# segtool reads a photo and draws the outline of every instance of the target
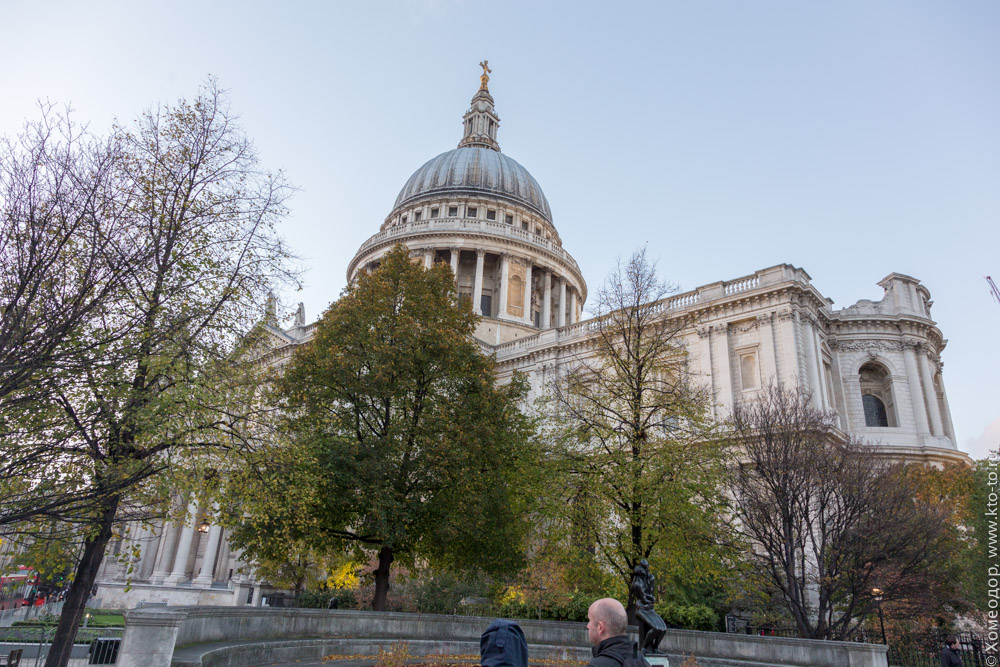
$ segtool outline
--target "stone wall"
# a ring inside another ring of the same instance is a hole
[[[406,641],[412,655],[447,654],[477,654],[479,638],[492,618],[418,614],[384,613],[336,610],[187,607],[137,609],[126,612],[126,627],[118,667],[240,667],[244,665],[319,659],[326,655],[374,654],[396,641]],[[677,665],[686,655],[694,655],[705,667],[739,667],[777,665],[807,667],[883,667],[887,664],[885,646],[674,630],[669,630],[661,647]],[[548,621],[519,620],[529,645],[529,653],[534,659],[584,661],[590,657],[585,624]]]

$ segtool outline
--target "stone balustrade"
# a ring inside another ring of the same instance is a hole
[[[477,233],[514,240],[526,243],[549,252],[572,268],[576,275],[582,275],[577,263],[567,251],[553,241],[503,222],[468,218],[439,218],[429,220],[415,221],[394,225],[372,236],[361,245],[355,256],[355,261],[372,248],[388,241],[436,233],[449,233],[454,232]]]

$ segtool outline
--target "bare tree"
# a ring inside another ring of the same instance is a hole
[[[54,517],[85,512],[98,496],[97,490],[58,483],[64,459],[52,445],[58,431],[51,412],[38,409],[51,395],[55,377],[80,374],[80,350],[93,351],[122,337],[123,330],[96,330],[89,324],[121,289],[130,268],[146,262],[146,246],[128,242],[133,194],[122,187],[121,175],[124,153],[117,138],[96,138],[72,121],[69,109],[59,114],[51,105],[41,105],[40,119],[28,123],[16,139],[5,139],[0,147],[0,439],[8,445],[0,447],[0,533],[18,530],[29,517]]]
[[[82,552],[46,665],[64,667],[88,597],[116,523],[154,516],[165,510],[175,492],[198,487],[217,454],[253,435],[255,370],[241,363],[237,350],[263,315],[265,300],[274,283],[288,278],[286,251],[273,226],[284,214],[289,189],[280,175],[260,170],[254,148],[227,108],[225,97],[211,81],[193,101],[150,110],[129,126],[117,126],[106,144],[115,151],[102,189],[83,203],[55,216],[51,227],[65,236],[64,244],[49,251],[51,232],[37,228],[39,216],[19,218],[25,239],[37,238],[40,258],[36,271],[40,314],[65,295],[73,296],[86,266],[78,252],[114,257],[114,279],[104,292],[83,291],[84,306],[63,341],[21,355],[22,379],[7,392],[8,403],[19,410],[3,410],[5,437],[0,440],[0,460],[28,473],[7,480],[18,496],[19,518],[42,515],[78,526]],[[82,164],[69,172],[85,185],[92,171]],[[77,499],[54,508],[49,501],[61,496]],[[37,208],[44,212],[56,204],[43,196]],[[24,338],[24,323],[9,329]]]
[[[580,353],[570,372],[554,384],[553,395],[560,449],[555,459],[569,475],[571,502],[561,504],[569,511],[575,538],[595,548],[599,558],[612,568],[628,591],[633,568],[642,558],[658,559],[663,573],[670,557],[682,554],[700,560],[706,571],[721,562],[715,541],[723,496],[718,487],[724,466],[722,447],[713,436],[709,393],[691,376],[682,332],[693,323],[686,317],[670,317],[667,299],[676,290],[657,277],[655,266],[641,249],[614,269],[596,296],[597,310],[591,347]]]
[[[944,508],[922,501],[901,465],[876,455],[873,449],[836,432],[831,416],[812,407],[807,394],[770,387],[762,391],[757,401],[735,404],[732,419],[732,442],[743,459],[733,475],[734,528],[756,547],[748,554],[768,581],[779,590],[802,638],[847,639],[882,601],[902,600],[928,584],[933,564],[946,539]]]

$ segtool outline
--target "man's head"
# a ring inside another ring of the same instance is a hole
[[[619,601],[612,598],[602,598],[591,604],[588,610],[588,620],[587,629],[590,642],[595,645],[608,638],[625,634],[627,629],[627,615],[623,606]]]
[[[945,639],[945,644],[949,647],[954,649],[958,649],[959,642],[956,636],[952,635],[948,635]]]

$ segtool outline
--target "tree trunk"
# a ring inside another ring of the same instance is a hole
[[[113,524],[119,503],[119,497],[115,497],[104,504],[95,522],[97,532],[84,541],[84,551],[64,603],[59,623],[45,663],[45,667],[66,667],[71,656],[74,641],[95,579],[102,562],[106,547],[111,537]]]
[[[372,607],[374,611],[385,611],[387,594],[389,586],[390,567],[393,560],[393,552],[391,547],[383,545],[379,552],[379,561],[378,566],[375,572],[375,592]]]

